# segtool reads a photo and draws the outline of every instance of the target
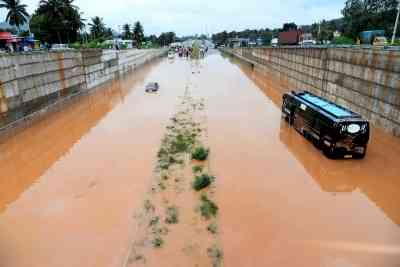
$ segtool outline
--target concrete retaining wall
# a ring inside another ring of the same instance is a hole
[[[120,51],[108,50],[89,50],[42,53],[21,54],[11,55],[0,55],[0,129],[19,119],[20,119],[67,96],[91,89],[105,82],[109,81],[118,77],[119,75],[133,70],[147,61],[165,54],[166,50],[139,50],[133,49]]]
[[[375,125],[384,129],[400,137],[400,52],[368,49],[328,48],[239,48],[225,51],[254,64],[258,68],[286,83],[288,90],[303,89],[309,90],[361,114]]]

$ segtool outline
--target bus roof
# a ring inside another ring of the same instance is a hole
[[[324,99],[314,95],[307,92],[302,92],[304,93],[298,94],[299,97],[308,102],[329,113],[339,118],[350,117],[354,117],[356,114],[346,109]]]

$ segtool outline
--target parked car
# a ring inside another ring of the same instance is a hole
[[[68,48],[70,47],[66,44],[54,44],[52,45],[50,50],[53,51],[58,51],[69,50],[72,48]]]
[[[316,45],[316,41],[314,40],[303,40],[300,44],[303,46],[311,46]]]
[[[273,38],[271,41],[271,46],[273,47],[277,47],[279,43],[279,39],[277,38]]]

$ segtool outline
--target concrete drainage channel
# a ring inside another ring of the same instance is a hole
[[[166,55],[167,50],[163,49],[139,50],[134,49],[121,51],[108,50],[94,50],[68,51],[56,53],[38,53],[0,56],[0,138],[7,138],[7,136],[13,135],[15,131],[28,126],[48,113],[60,110],[67,104],[76,101],[81,95],[86,94],[100,85],[113,80],[138,68],[142,65],[156,58]]]

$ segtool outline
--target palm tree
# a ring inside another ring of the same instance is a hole
[[[130,25],[128,24],[124,24],[123,27],[123,37],[128,40],[129,39],[131,39],[132,35]]]
[[[6,20],[10,25],[15,26],[19,29],[21,25],[25,24],[28,20],[29,15],[26,10],[27,5],[23,4],[21,4],[20,0],[0,0],[0,8],[6,8],[8,11],[6,18]]]
[[[32,27],[38,36],[42,36],[42,38],[46,39],[52,43],[57,42],[61,43],[67,41],[68,43],[77,39],[79,31],[84,28],[84,21],[78,7],[73,4],[74,0],[40,0],[38,8],[32,18]]]
[[[95,39],[103,36],[106,30],[106,28],[102,18],[101,18],[97,16],[90,19],[93,21],[87,25],[91,26],[90,27],[90,31],[92,35]]]

